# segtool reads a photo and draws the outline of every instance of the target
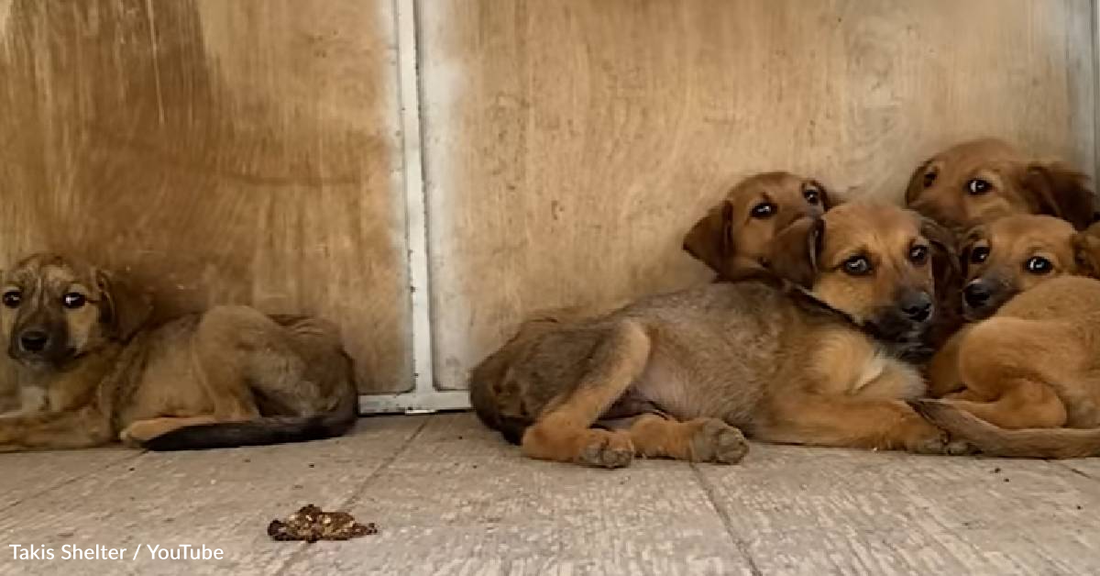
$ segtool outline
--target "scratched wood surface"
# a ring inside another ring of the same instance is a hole
[[[1082,0],[931,0],[922,2],[850,0],[811,2],[801,0],[671,1],[600,0],[428,0],[419,2],[436,375],[443,387],[462,387],[468,368],[506,338],[520,319],[535,309],[577,304],[596,306],[650,292],[674,289],[708,278],[703,268],[680,252],[680,240],[690,223],[737,178],[763,169],[784,169],[813,174],[848,195],[898,200],[911,169],[933,151],[962,138],[992,134],[1015,140],[1038,153],[1064,157],[1092,174],[1094,82],[1090,2]]]
[[[336,2],[181,0],[100,0],[80,1],[0,0],[0,191],[0,268],[26,252],[46,249],[72,252],[124,271],[156,289],[164,316],[221,302],[251,303],[268,312],[314,313],[341,323],[348,348],[358,363],[365,392],[398,391],[411,386],[405,241],[392,4],[387,0]]]
[[[641,460],[624,470],[606,471],[526,459],[469,414],[363,419],[352,436],[307,444],[174,454],[136,453],[124,460],[106,461],[124,450],[92,450],[87,455],[105,456],[102,467],[48,453],[0,455],[5,466],[39,472],[0,475],[0,492],[19,494],[0,503],[0,574],[142,573],[173,574],[407,574],[411,575],[510,574],[690,575],[705,574],[786,575],[1048,574],[1089,575],[1100,572],[1100,477],[1073,470],[1092,466],[1093,460],[1054,462],[916,456],[897,453],[755,445],[741,465],[727,466]],[[63,545],[126,547],[141,545],[222,547],[226,555],[221,561],[158,562],[143,554],[127,562],[12,561],[8,545],[31,543],[60,550]],[[341,509],[377,526],[380,534],[346,542],[298,543],[272,542],[264,532],[268,522],[311,502],[328,509]],[[28,494],[21,486],[52,467],[61,483],[45,475],[38,491]]]

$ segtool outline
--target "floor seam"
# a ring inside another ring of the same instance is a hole
[[[731,542],[748,564],[752,576],[762,576],[763,574],[752,555],[747,542],[736,534],[732,521],[725,509],[718,502],[716,490],[701,472],[695,462],[690,465],[698,482],[711,506],[719,517]]]
[[[139,451],[133,454],[125,456],[89,470],[82,474],[72,477],[43,489],[34,493],[23,497],[9,504],[0,507],[0,512],[5,511],[20,505],[30,500],[33,500],[53,491],[90,477],[96,473],[118,464],[132,461],[140,457],[145,452]]]
[[[1054,464],[1077,475],[1087,478],[1091,480],[1096,481],[1100,480],[1100,478],[1088,473],[1082,471],[1062,462],[1054,461],[1047,461],[1051,464]]]
[[[433,417],[427,416],[424,420],[402,444],[399,448],[381,462],[359,485],[352,493],[350,497],[342,502],[337,510],[347,511],[358,499],[360,495],[364,493],[369,484],[374,480],[394,462],[406,452],[427,426]],[[293,553],[279,568],[274,571],[275,576],[280,576],[287,573],[293,566],[304,558],[312,547],[310,543],[302,542],[298,550]]]

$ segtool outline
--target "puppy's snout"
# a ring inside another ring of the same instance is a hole
[[[21,333],[18,340],[22,351],[30,353],[38,353],[44,351],[49,344],[50,339],[49,335],[46,331],[38,329],[28,329]]]
[[[988,285],[980,280],[976,280],[966,285],[963,291],[964,302],[968,307],[976,309],[981,308],[990,302],[992,292]]]
[[[923,322],[929,319],[933,312],[933,302],[931,297],[927,292],[920,291],[911,293],[905,296],[900,303],[901,310],[907,318],[915,322]]]

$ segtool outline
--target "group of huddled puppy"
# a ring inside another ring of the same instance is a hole
[[[973,452],[1018,457],[1070,457],[1100,454],[1100,237],[1094,195],[1083,176],[1061,164],[1032,160],[1004,142],[980,139],[950,148],[917,167],[904,194],[907,207],[859,201],[842,202],[816,179],[780,172],[760,174],[740,182],[686,234],[683,249],[717,272],[717,282],[640,300],[607,314],[565,309],[532,318],[470,374],[470,401],[482,421],[535,458],[607,467],[626,466],[636,455],[733,464],[749,450],[744,436],[766,442],[956,454]],[[357,377],[334,324],[306,316],[269,315],[247,306],[221,306],[154,324],[150,295],[107,271],[65,256],[39,252],[0,272],[0,344],[6,351],[0,377],[10,374],[21,398],[19,409],[0,415],[0,452],[97,446],[117,441],[156,450],[195,449],[302,441],[344,434],[357,419]]]
[[[999,456],[1054,458],[1100,455],[1100,232],[1095,197],[1084,176],[1061,163],[1035,160],[999,139],[962,142],[918,166],[905,191],[906,207],[855,200],[843,203],[815,179],[782,172],[758,174],[741,181],[685,235],[683,248],[718,273],[717,281],[669,294],[646,297],[607,314],[564,309],[528,319],[511,340],[472,370],[470,399],[480,419],[534,458],[613,468],[629,465],[636,456],[723,463],[739,462],[749,450],[745,437],[764,442],[954,454],[979,452]]]

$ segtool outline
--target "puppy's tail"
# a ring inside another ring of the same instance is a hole
[[[142,443],[142,447],[154,451],[198,450],[304,442],[341,436],[353,427],[358,417],[358,393],[354,378],[349,378],[344,385],[337,405],[331,411],[305,416],[269,416],[246,421],[203,424],[184,427],[157,436]],[[345,360],[350,364],[350,359],[344,354]]]
[[[912,400],[909,404],[928,421],[948,432],[953,438],[966,441],[986,455],[1017,458],[1065,459],[1100,455],[1100,429],[1079,429],[1063,428],[1041,429],[1021,429],[1013,430],[1001,428],[947,403],[928,400]]]

